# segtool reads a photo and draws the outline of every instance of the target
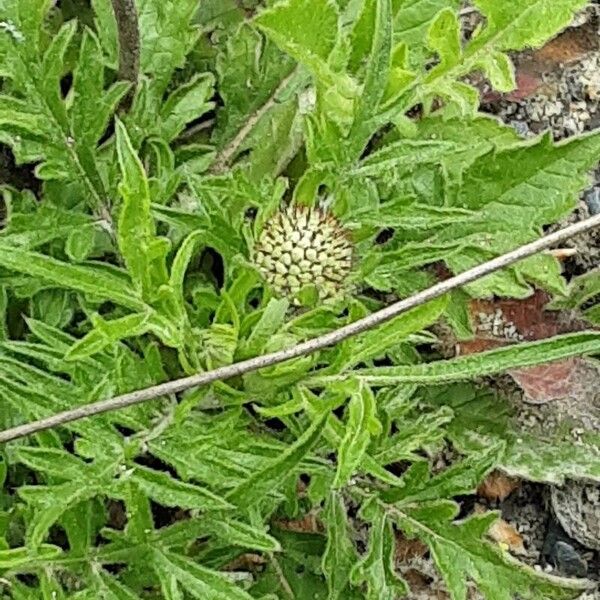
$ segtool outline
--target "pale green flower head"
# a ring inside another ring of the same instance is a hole
[[[279,297],[294,297],[306,286],[312,285],[316,288],[320,301],[335,299],[346,291],[353,260],[353,247],[349,233],[332,214],[321,208],[301,206],[290,206],[273,214],[265,224],[255,244],[252,255],[253,260],[264,278]]]

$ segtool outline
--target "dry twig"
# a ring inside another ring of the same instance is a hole
[[[212,370],[125,394],[109,399],[71,409],[58,414],[0,432],[0,443],[6,442],[84,418],[114,410],[120,409],[171,394],[175,394],[191,388],[206,385],[216,381],[227,379],[318,351],[375,327],[414,308],[521,260],[539,253],[578,234],[584,233],[600,225],[600,214],[555,232],[441,282],[406,299],[401,300],[370,315],[326,334],[285,349]]]

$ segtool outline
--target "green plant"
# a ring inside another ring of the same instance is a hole
[[[0,420],[3,428],[85,403],[277,350],[335,329],[382,306],[387,295],[406,297],[435,281],[433,263],[458,272],[540,236],[543,227],[569,215],[600,152],[600,134],[589,134],[556,145],[546,136],[524,143],[511,128],[478,113],[479,96],[466,76],[480,70],[500,92],[512,89],[514,74],[506,51],[538,46],[565,26],[586,0],[475,0],[486,22],[463,44],[456,0],[415,1],[291,0],[272,2],[217,0],[138,0],[140,56],[133,61],[125,44],[120,49],[112,4],[107,0],[54,4],[46,0],[0,1],[0,139],[21,163],[34,165],[39,191],[3,186],[5,225],[0,237]],[[467,299],[495,294],[522,299],[539,286],[574,307],[590,297],[569,296],[556,259],[543,253],[324,351],[205,388],[72,423],[5,446],[1,464],[0,547],[3,593],[9,598],[240,598],[398,598],[409,590],[393,566],[395,530],[426,542],[453,599],[465,599],[470,581],[489,599],[575,597],[586,584],[545,576],[519,563],[484,536],[497,514],[492,512],[457,521],[457,496],[471,493],[493,467],[511,468],[538,481],[558,482],[575,475],[600,482],[600,459],[583,451],[556,465],[551,448],[519,453],[503,399],[462,382],[507,370],[600,351],[600,333],[580,332],[445,361],[432,360],[430,325],[444,318],[460,336],[470,336]],[[282,208],[296,214],[329,215],[346,236],[328,257],[352,260],[345,287],[297,286],[289,269],[284,283],[263,280],[269,229]],[[296,533],[281,524],[316,512],[327,533]],[[435,474],[430,461],[449,439],[459,450],[458,460]],[[118,69],[140,63],[136,84],[117,80]]]

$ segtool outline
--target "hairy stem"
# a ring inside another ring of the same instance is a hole
[[[318,351],[373,328],[392,319],[409,310],[426,303],[447,293],[524,259],[539,253],[576,235],[600,226],[600,214],[555,232],[441,282],[406,299],[402,300],[336,330],[285,349],[212,370],[125,394],[65,411],[49,417],[0,432],[0,443],[6,442],[84,418],[148,401],[170,394],[175,394],[194,387],[203,386],[217,381],[224,380]]]

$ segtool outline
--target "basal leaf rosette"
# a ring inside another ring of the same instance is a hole
[[[295,298],[304,287],[313,286],[317,291],[319,300],[323,302],[334,300],[348,293],[354,250],[350,234],[333,214],[323,208],[315,206],[291,205],[275,212],[266,222],[256,240],[252,254],[253,262],[277,296]]]

